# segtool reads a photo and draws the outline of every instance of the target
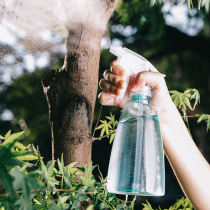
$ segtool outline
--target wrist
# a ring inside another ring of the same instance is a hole
[[[160,123],[161,124],[171,124],[172,122],[173,117],[178,115],[180,117],[179,111],[178,110],[175,105],[171,99],[171,98],[167,100],[166,101],[163,105],[159,106],[155,106],[155,108],[157,111]]]

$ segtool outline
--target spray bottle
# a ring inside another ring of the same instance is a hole
[[[112,193],[128,195],[161,196],[165,194],[165,174],[164,155],[162,142],[157,111],[150,105],[151,93],[151,87],[145,86],[142,90],[134,93],[130,93],[131,98],[125,105],[122,111],[115,136],[111,153],[108,171],[107,184],[108,192]],[[128,85],[130,75],[135,75],[142,71],[151,71],[158,72],[152,64],[143,57],[128,49],[111,45],[110,52],[117,56],[117,63],[125,69],[125,74],[124,78],[126,85],[118,99],[122,99]]]

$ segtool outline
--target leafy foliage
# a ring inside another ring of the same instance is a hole
[[[210,131],[210,115],[206,114],[202,114],[204,115],[201,115],[197,121],[199,123],[203,121],[205,121],[207,125],[207,133],[209,129]]]
[[[168,210],[176,210],[181,209],[179,210],[183,209],[188,210],[192,210],[193,208],[188,199],[183,197],[182,199],[177,200],[177,201],[174,205],[170,206]],[[144,206],[143,210],[154,210],[149,202],[147,200],[147,203],[142,205]],[[159,207],[158,210],[161,210],[161,207]],[[165,208],[164,210],[166,210]]]
[[[36,156],[32,155],[28,152],[27,154],[28,148],[24,146],[24,145],[17,141],[17,139],[21,137],[21,135],[25,132],[22,132],[11,134],[11,131],[8,131],[4,137],[0,135],[0,139],[3,141],[0,145],[1,152],[0,155],[0,178],[4,183],[4,185],[8,188],[9,192],[14,192],[14,190],[12,187],[12,177],[10,173],[8,173],[8,169],[10,169],[16,166],[22,166],[23,164],[24,163],[19,160],[24,160],[26,161],[33,160],[37,159]]]
[[[187,108],[188,108],[193,111],[195,109],[196,105],[198,105],[200,101],[200,95],[198,91],[199,90],[193,89],[187,89],[182,93],[175,90],[171,91],[170,90],[171,96],[171,97],[175,105],[181,110],[183,114],[184,119],[188,124],[187,112]],[[194,102],[193,106],[191,106],[191,100],[194,100]]]
[[[33,154],[34,158],[37,162],[35,165],[28,162],[24,162],[17,159],[26,153],[21,151],[16,151],[17,140],[22,134],[22,132],[13,134],[9,131],[5,136],[0,137],[5,140],[0,149],[0,179],[3,183],[4,191],[1,191],[0,198],[0,209],[28,209],[26,210],[35,209],[78,209],[82,206],[89,210],[94,209],[102,209],[106,208],[111,209],[133,209],[135,199],[131,202],[121,200],[115,197],[115,195],[108,193],[105,186],[107,180],[100,175],[100,182],[96,181],[92,173],[96,166],[92,166],[92,162],[84,168],[75,168],[76,163],[72,163],[66,167],[64,164],[63,157],[57,160],[57,168],[55,165],[56,161],[49,161],[46,165],[41,157],[39,150],[33,147]]]
[[[151,205],[147,200],[146,202],[148,203],[142,205],[144,206],[143,210],[153,210],[152,206]]]
[[[187,198],[183,198],[178,200],[177,201],[174,205],[175,206],[173,206],[175,210],[177,209],[181,209],[181,208],[189,210],[193,209],[193,208],[188,199]]]
[[[151,41],[156,40],[162,36],[163,35],[164,21],[164,20],[161,14],[161,7],[163,3],[162,1],[158,1],[154,4],[149,0],[145,0],[141,1],[137,0],[133,1],[120,0],[116,9],[116,14],[120,22],[124,25],[128,24],[136,28],[137,28],[141,35],[147,34],[149,38]],[[154,19],[158,20],[158,27],[153,21]]]
[[[106,180],[99,171],[100,175],[99,177],[100,181],[97,182],[92,172],[98,166],[92,166],[91,162],[84,168],[75,167],[76,163],[72,163],[66,166],[64,164],[63,157],[62,157],[56,161],[49,161],[46,165],[41,157],[39,150],[33,146],[33,152],[34,160],[38,162],[34,164],[16,159],[26,153],[19,151],[14,151],[18,142],[16,138],[20,138],[23,133],[21,132],[12,134],[10,130],[4,137],[0,135],[1,138],[8,142],[0,146],[0,179],[3,183],[4,189],[0,191],[0,210],[13,209],[19,209],[23,210],[40,209],[44,210],[47,209],[53,210],[68,209],[79,209],[84,208],[88,210],[99,209],[114,209],[118,210],[125,209],[129,210],[134,208],[136,197],[132,201],[122,200],[118,198],[113,194],[108,193],[106,186]],[[169,210],[184,209],[192,210],[192,206],[187,199],[182,198],[169,208]],[[147,200],[147,204],[143,204],[145,210],[153,210],[151,205]],[[110,114],[109,120],[114,120],[114,116]],[[8,141],[9,138],[12,141]]]
[[[16,152],[17,154],[21,154],[21,156],[19,155],[17,155],[16,159],[24,161],[28,161],[37,160],[37,157],[35,155],[31,154],[30,149],[31,145],[28,145],[28,147],[24,146],[23,144],[18,141],[14,142],[16,140],[20,138],[24,133],[24,131],[12,134],[11,135],[11,131],[12,130],[8,131],[4,137],[0,135],[0,138],[3,142],[0,144],[0,148],[5,146],[6,145],[12,143],[14,143],[14,144],[12,147],[11,149],[13,153]]]
[[[17,140],[13,140],[13,142],[11,142],[1,147],[0,160],[0,178],[4,183],[5,187],[8,188],[9,192],[13,192],[12,182],[12,178],[7,169],[9,168],[10,169],[15,166],[19,166],[23,164],[22,163],[16,159],[15,159],[19,154],[15,152],[11,152],[11,149],[14,145],[16,141]]]
[[[107,120],[100,120],[101,124],[94,130],[98,130],[101,129],[100,136],[100,137],[104,138],[102,137],[108,137],[110,138],[110,142],[111,144],[113,140],[116,132],[116,129],[118,122],[119,121],[115,120],[115,115],[112,115],[112,113],[110,113],[110,116],[106,116],[106,117],[109,121],[107,123]],[[105,136],[103,135],[106,134]]]

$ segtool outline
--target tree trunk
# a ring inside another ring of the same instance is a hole
[[[116,5],[117,1],[111,0],[96,0],[96,4],[103,8],[103,12],[101,12],[101,17],[97,20],[97,24],[91,22],[87,19],[77,22],[67,24],[68,34],[64,65],[59,71],[53,70],[48,73],[43,80],[43,88],[47,98],[49,108],[49,112],[52,134],[52,147],[54,152],[53,157],[60,158],[63,152],[63,155],[65,164],[68,164],[72,162],[77,162],[77,165],[84,167],[87,163],[91,161],[92,135],[92,125],[98,82],[98,75],[100,52],[100,47],[101,39],[105,31],[107,23]]]

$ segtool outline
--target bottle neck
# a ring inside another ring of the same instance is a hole
[[[150,95],[142,94],[142,92],[140,91],[138,92],[132,93],[131,97],[131,101],[134,102],[138,102],[146,104],[150,104],[151,95],[150,97]]]

